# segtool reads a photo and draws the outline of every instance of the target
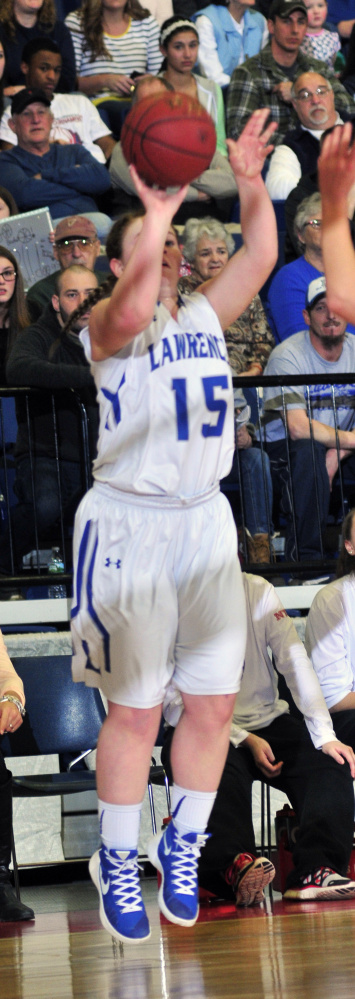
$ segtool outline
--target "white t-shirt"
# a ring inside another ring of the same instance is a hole
[[[54,116],[53,125],[50,136],[50,142],[60,141],[70,144],[82,144],[100,163],[105,163],[106,159],[102,149],[95,144],[95,140],[110,134],[110,130],[106,126],[95,107],[85,95],[77,94],[59,94],[54,94],[51,104],[51,110]],[[11,115],[10,107],[5,110],[0,123],[0,139],[17,146],[17,137],[9,127],[8,122]]]
[[[306,628],[306,646],[328,707],[333,707],[349,693],[355,691],[355,633],[354,629],[355,613],[355,577],[351,574],[322,587],[313,601],[308,616]]]
[[[94,479],[125,492],[187,499],[203,494],[217,484],[230,470],[234,449],[233,389],[224,336],[216,314],[205,295],[196,292],[181,301],[176,321],[162,303],[157,304],[155,315],[149,327],[113,356],[99,362],[92,362],[88,328],[80,334],[97,388],[100,411],[100,426],[97,457],[93,467]]]

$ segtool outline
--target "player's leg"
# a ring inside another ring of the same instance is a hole
[[[206,840],[205,832],[228,751],[231,718],[244,660],[246,627],[244,591],[237,554],[236,533],[228,502],[220,494],[211,501],[187,512],[186,543],[181,548],[180,561],[176,568],[179,602],[179,624],[176,647],[174,680],[183,697],[185,708],[176,730],[172,749],[173,791],[173,818],[163,835],[155,837],[148,849],[149,857],[162,874],[159,902],[163,912],[171,921],[191,926],[198,917],[197,867],[201,849]]]

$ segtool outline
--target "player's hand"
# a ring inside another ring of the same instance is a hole
[[[138,195],[144,206],[147,212],[153,210],[160,215],[167,218],[169,223],[178,210],[187,193],[189,185],[185,185],[172,191],[171,187],[168,192],[167,190],[149,187],[142,179],[133,164],[129,166],[130,173]]]
[[[292,101],[291,93],[292,87],[292,82],[287,80],[279,83],[273,88],[273,92],[278,95],[280,99],[287,103],[291,103]]]
[[[355,144],[352,146],[352,123],[348,121],[345,125],[337,127],[326,137],[317,165],[320,189],[322,196],[326,196],[329,201],[334,200],[337,204],[340,198],[346,199],[355,181]]]
[[[277,128],[277,123],[273,122],[266,124],[269,114],[269,109],[265,108],[254,112],[244,128],[238,140],[228,139],[227,143],[229,154],[229,161],[236,179],[244,177],[249,179],[257,177],[260,173],[263,167],[265,159],[272,151],[274,147],[269,141]]]
[[[345,759],[349,764],[352,778],[355,779],[355,755],[352,747],[337,741],[331,741],[322,745],[322,752],[333,757],[338,763],[343,764]]]

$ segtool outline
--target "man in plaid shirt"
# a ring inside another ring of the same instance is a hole
[[[299,52],[307,27],[307,8],[302,0],[273,0],[269,10],[268,26],[271,38],[270,43],[255,56],[248,59],[234,70],[228,90],[227,107],[227,136],[237,139],[254,110],[268,106],[273,120],[278,122],[278,129],[273,138],[274,146],[281,144],[286,133],[299,124],[297,114],[291,103],[291,89],[293,80],[302,73],[311,70],[330,80],[333,88],[336,108],[340,113],[343,108],[350,112],[354,110],[353,99],[335,77],[332,69],[322,62]]]

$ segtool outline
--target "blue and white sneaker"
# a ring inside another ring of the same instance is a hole
[[[162,880],[158,896],[160,909],[167,919],[176,924],[184,926],[192,926],[196,922],[199,912],[197,867],[201,849],[209,836],[205,834],[190,833],[180,836],[172,819],[163,832],[154,836],[148,845],[148,856],[151,862],[160,872],[162,876]]]
[[[121,941],[129,943],[139,943],[149,938],[150,934],[149,924],[141,894],[138,866],[138,856],[137,851],[117,851],[103,846],[92,857],[89,863],[89,869],[90,875],[99,893],[100,901],[100,917],[102,925],[114,937]]]

